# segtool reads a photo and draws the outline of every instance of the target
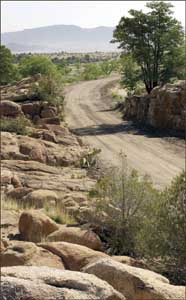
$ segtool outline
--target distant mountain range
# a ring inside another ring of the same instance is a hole
[[[94,28],[83,28],[73,25],[55,25],[51,26],[43,27],[31,29],[26,29],[22,31],[2,33],[1,38],[1,44],[5,45],[9,48],[14,52],[56,52],[60,51],[73,52],[80,52],[103,51],[115,51],[117,48],[116,44],[111,44],[110,42],[113,36],[114,27],[106,27],[102,26]]]

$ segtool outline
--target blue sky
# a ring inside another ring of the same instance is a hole
[[[69,24],[78,25],[86,28],[100,26],[115,26],[123,15],[127,15],[128,9],[139,9],[146,10],[145,5],[146,1],[1,1],[1,31],[5,32],[21,30],[28,28],[32,28],[57,24]],[[174,15],[184,26],[185,18],[185,1],[168,1],[174,5]]]

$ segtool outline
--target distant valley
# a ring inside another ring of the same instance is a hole
[[[82,28],[78,26],[72,25],[55,25],[51,26],[43,27],[31,29],[26,29],[21,31],[2,33],[1,38],[1,43],[7,46],[11,51],[16,52],[57,52],[61,51],[74,52],[80,52],[103,51],[113,51],[117,50],[116,44],[109,43],[112,39],[114,27],[106,27],[102,26],[94,28]]]

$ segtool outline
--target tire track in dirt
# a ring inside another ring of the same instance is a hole
[[[70,128],[86,142],[93,147],[102,149],[100,157],[106,165],[120,166],[119,154],[122,149],[126,153],[129,166],[138,170],[140,174],[146,174],[150,175],[155,185],[160,188],[164,187],[170,183],[173,177],[177,175],[184,167],[184,148],[181,141],[177,144],[171,143],[165,139],[141,132],[132,126],[130,122],[122,120],[120,114],[110,110],[110,99],[102,94],[106,86],[112,85],[119,77],[110,77],[108,78],[84,82],[67,87],[65,91],[65,105],[66,119]]]

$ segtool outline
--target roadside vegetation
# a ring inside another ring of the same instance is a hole
[[[175,178],[170,186],[162,191],[155,189],[149,177],[145,176],[139,176],[136,170],[130,170],[127,165],[127,158],[121,153],[121,164],[119,169],[112,168],[99,180],[95,188],[89,194],[91,204],[94,208],[91,218],[91,221],[99,224],[102,229],[102,238],[105,242],[107,246],[107,253],[114,255],[127,255],[133,257],[145,258],[151,268],[168,276],[171,281],[178,284],[185,284],[186,272],[186,268],[185,264],[186,258],[186,176],[185,171]]]

